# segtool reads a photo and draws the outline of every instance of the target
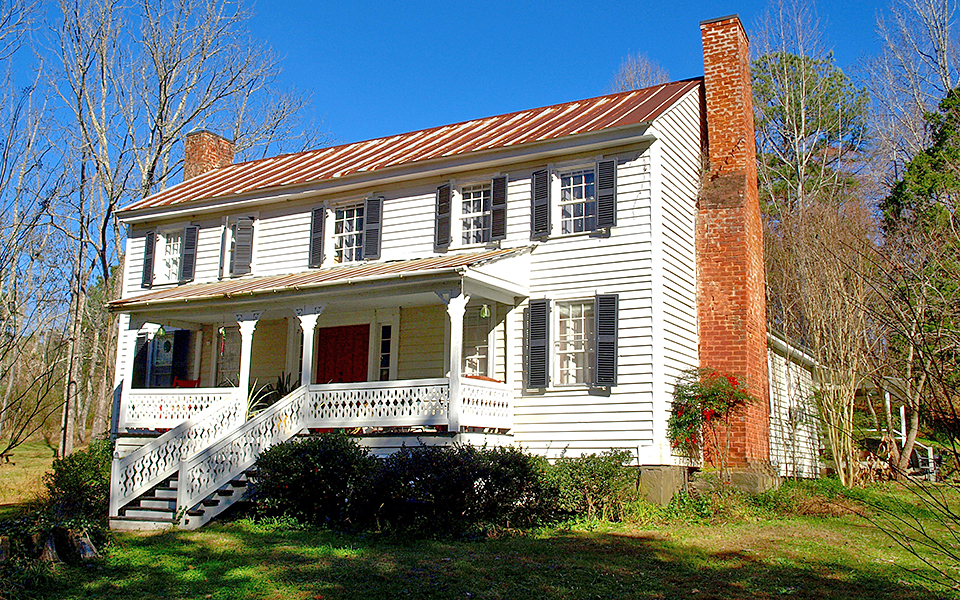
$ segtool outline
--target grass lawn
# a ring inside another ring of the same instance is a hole
[[[919,563],[899,550],[879,532],[853,515],[835,518],[798,517],[774,521],[719,525],[678,525],[648,530],[623,526],[549,530],[472,542],[410,541],[405,543],[319,532],[273,528],[245,521],[213,526],[195,532],[177,531],[150,535],[118,534],[108,557],[96,565],[62,567],[41,597],[53,599],[80,598],[198,598],[245,599],[249,598],[332,599],[506,599],[671,598],[735,599],[750,598],[871,599],[921,600],[960,597],[956,590],[924,589],[916,572]]]
[[[0,463],[0,519],[10,515],[16,511],[18,505],[34,498],[44,489],[42,477],[49,469],[53,461],[54,450],[41,440],[27,442],[13,450],[10,463]]]

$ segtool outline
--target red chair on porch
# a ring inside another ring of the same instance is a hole
[[[200,379],[181,379],[177,377],[174,377],[173,386],[175,388],[198,388],[200,383]]]

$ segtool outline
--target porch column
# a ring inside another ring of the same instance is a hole
[[[451,325],[450,336],[449,400],[448,413],[448,430],[455,433],[459,432],[460,424],[460,384],[462,364],[463,330],[463,320],[469,296],[462,294],[458,296],[453,296],[446,300],[447,310]]]
[[[236,317],[239,327],[241,338],[241,353],[238,380],[238,394],[240,394],[240,399],[245,401],[249,393],[250,371],[253,337],[261,312],[249,313],[237,313]]]
[[[313,372],[314,362],[313,358],[314,342],[317,323],[319,317],[325,308],[326,304],[310,308],[297,308],[295,311],[300,323],[303,334],[303,343],[301,373],[301,385],[311,385],[313,378]]]

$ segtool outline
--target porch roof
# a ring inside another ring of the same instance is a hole
[[[510,248],[432,257],[338,266],[292,274],[255,277],[245,277],[214,282],[185,285],[148,292],[115,300],[109,303],[112,312],[126,312],[140,309],[179,306],[190,303],[216,301],[245,300],[268,297],[272,299],[284,294],[295,294],[339,286],[354,286],[359,284],[462,272],[507,258],[527,253],[533,247]],[[518,293],[521,286],[511,286],[509,282],[502,282],[504,287],[513,287]]]

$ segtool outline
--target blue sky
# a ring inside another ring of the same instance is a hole
[[[339,142],[350,142],[604,94],[621,61],[628,53],[640,51],[663,65],[674,80],[703,75],[699,25],[700,20],[737,13],[751,33],[767,3],[758,1],[670,2],[615,1],[583,3],[560,0],[549,2],[400,2],[357,0],[346,2],[313,2],[305,0],[258,0],[250,27],[253,34],[269,43],[282,58],[281,84],[296,87],[312,95],[313,110]],[[877,13],[889,3],[863,0],[844,2],[821,2],[818,6],[827,44],[843,69],[877,50],[874,28]]]

